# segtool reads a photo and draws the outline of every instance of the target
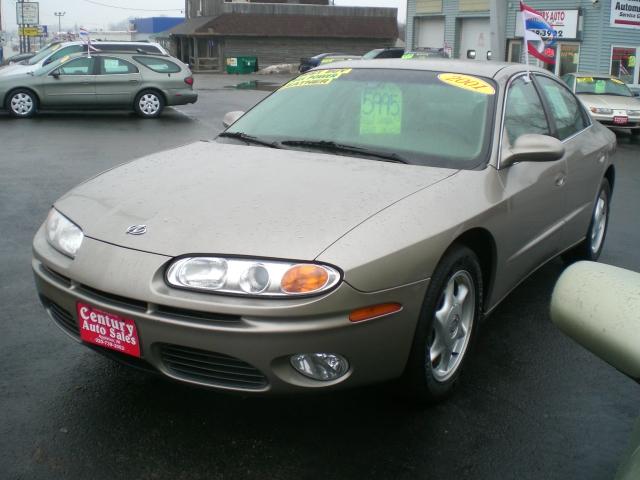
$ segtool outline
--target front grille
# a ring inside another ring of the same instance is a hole
[[[226,355],[188,347],[161,343],[158,347],[161,360],[169,371],[176,376],[183,379],[196,381],[214,386],[220,386],[245,389],[263,389],[268,383],[266,378],[258,369],[243,361]]]
[[[67,277],[64,276],[44,265],[42,265],[42,269],[48,276],[67,287],[71,287],[71,280]]]
[[[49,312],[54,321],[65,330],[76,337],[80,336],[79,328],[72,314],[57,304],[42,296],[42,303]]]
[[[155,312],[160,315],[172,318],[182,319],[194,321],[213,323],[217,322],[226,323],[237,323],[241,321],[241,317],[236,315],[230,315],[191,310],[184,309],[166,306],[158,305]]]
[[[101,291],[85,285],[80,285],[78,288],[78,292],[83,293],[104,303],[109,303],[118,306],[133,310],[145,312],[147,309],[147,303],[143,301],[133,299]]]

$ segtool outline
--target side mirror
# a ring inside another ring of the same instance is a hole
[[[518,162],[529,161],[541,162],[554,161],[562,158],[565,153],[564,145],[557,139],[549,136],[536,134],[526,134],[518,137],[512,146],[503,148],[502,157],[500,164],[501,167],[506,167]]]
[[[244,115],[245,111],[232,111],[225,114],[222,122],[224,127],[227,128],[237,121],[240,117]]]
[[[60,77],[60,71],[57,69],[55,69],[55,70],[51,72],[51,77],[52,75],[55,79],[59,79]]]
[[[551,319],[561,331],[587,349],[632,379],[640,381],[640,295],[640,274],[629,270],[593,262],[578,262],[565,270],[557,282],[553,292],[551,304]]]
[[[476,50],[470,49],[469,51],[468,49],[466,55],[468,59],[475,59],[476,57]]]

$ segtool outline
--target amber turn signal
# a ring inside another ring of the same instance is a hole
[[[282,278],[281,283],[281,288],[284,293],[310,293],[322,289],[327,283],[329,279],[329,274],[326,269],[321,266],[305,264],[306,265],[295,265],[288,270]]]
[[[398,303],[386,303],[362,308],[352,311],[349,316],[349,320],[352,322],[358,322],[375,318],[398,312],[402,310],[402,305]]]

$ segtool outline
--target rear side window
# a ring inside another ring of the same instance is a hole
[[[155,72],[162,73],[177,73],[181,71],[180,66],[168,60],[162,58],[146,57],[139,57],[137,56],[133,59]]]
[[[584,111],[579,102],[567,89],[557,82],[541,75],[536,77],[542,89],[542,92],[550,107],[552,115],[556,125],[557,135],[561,141],[577,133],[586,128],[589,124]]]
[[[132,64],[121,59],[115,58],[102,58],[102,74],[125,74],[138,73],[138,68]]]
[[[549,135],[550,131],[541,101],[532,82],[526,82],[522,76],[513,82],[508,91],[506,103],[504,124],[511,144],[515,142],[518,137],[524,134],[534,134]]]

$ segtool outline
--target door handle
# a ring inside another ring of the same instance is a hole
[[[555,185],[559,187],[563,186],[564,185],[566,181],[566,177],[565,174],[560,174],[556,177],[555,181]]]
[[[129,83],[136,84],[140,83],[139,82],[138,80],[129,80]]]
[[[84,85],[91,85],[91,82],[87,81],[81,83]]]

